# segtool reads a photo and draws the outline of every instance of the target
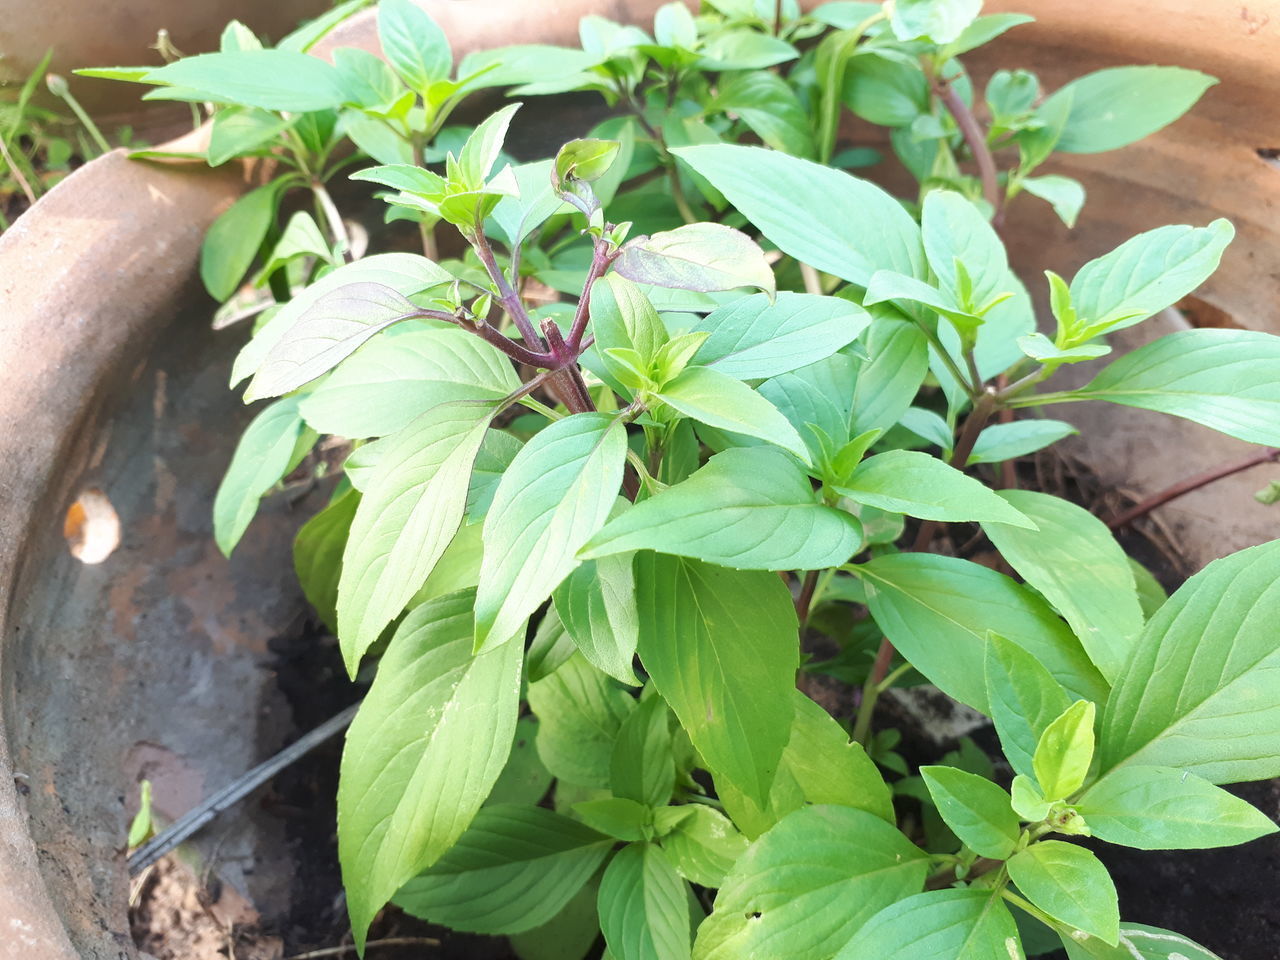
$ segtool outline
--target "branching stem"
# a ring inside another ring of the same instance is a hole
[[[1159,507],[1173,500],[1225,478],[1263,464],[1280,462],[1280,448],[1268,448],[1240,461],[1215,468],[1184,480],[1142,501],[1107,523],[1110,530],[1117,530],[1127,526]]]
[[[951,82],[936,76],[933,80],[933,91],[953,117],[978,167],[984,197],[993,209],[992,225],[997,229],[1002,225],[1004,217],[1003,201],[998,180],[998,172],[993,155],[987,143],[985,134],[972,111],[957,92]]]

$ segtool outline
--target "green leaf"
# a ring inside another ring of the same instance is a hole
[[[1012,855],[1018,842],[1020,833],[1019,821],[1010,804],[1009,795],[997,785],[986,778],[948,766],[921,766],[920,772],[943,820],[968,848],[981,856],[1003,860]]]
[[[559,913],[547,923],[532,930],[510,936],[510,945],[520,960],[585,960],[600,935],[597,913],[598,880],[589,880]]]
[[[1034,332],[1017,338],[1017,344],[1022,353],[1036,361],[1054,366],[1078,363],[1104,356],[1111,352],[1111,346],[1097,341],[1067,348],[1061,348],[1043,334]],[[1060,279],[1047,271],[1055,280]]]
[[[499,157],[512,117],[523,104],[513,103],[495,112],[479,124],[465,142],[457,158],[457,165],[464,182],[470,190],[478,190],[483,186]]]
[[[338,802],[339,853],[355,941],[362,948],[369,924],[386,902],[408,881],[436,862],[467,829],[506,762],[516,724],[523,650],[515,644],[473,657],[470,590],[421,605],[406,618],[392,639],[373,684],[347,734],[341,769]]]
[[[929,98],[928,81],[917,65],[895,56],[883,55],[862,47],[848,61],[841,90],[842,100],[855,115],[877,125],[893,127],[908,127],[917,117],[928,112]]]
[[[1131,570],[1134,576],[1140,604],[1145,618],[1149,618],[1155,614],[1169,597],[1163,586],[1147,568],[1133,558],[1127,557]]]
[[[604,414],[588,413],[570,416],[541,430],[518,452],[499,484],[484,525],[485,552],[476,604],[476,641],[479,646],[498,644],[511,639],[535,610],[579,563],[577,552],[604,525],[620,490],[626,450],[626,432],[619,420]]]
[[[748,848],[748,842],[725,816],[712,808],[698,804],[691,804],[680,807],[669,807],[658,811],[658,822],[661,827],[665,813],[675,820],[674,827],[662,836],[661,844],[679,873],[689,881],[710,888],[720,887],[731,869]]]
[[[835,169],[758,147],[716,144],[676,148],[671,151],[714,185],[765,237],[787,254],[818,269],[864,287],[877,269],[888,269],[913,276],[925,276],[925,259],[918,226],[897,200],[877,186]],[[815,210],[823,211],[823,217],[814,218]]]
[[[857,361],[843,353],[837,353],[825,359],[794,371],[770,379],[759,385],[758,392],[779,410],[804,438],[814,463],[820,463],[827,452],[823,435],[838,443],[849,436],[855,378],[857,374]]]
[[[982,6],[981,0],[897,0],[891,9],[890,22],[895,35],[901,42],[924,38],[938,44],[947,44],[957,40],[978,16]]]
[[[408,85],[420,93],[424,93],[433,81],[448,78],[453,67],[453,57],[448,40],[443,31],[423,9],[409,0],[382,0],[378,5],[378,32],[383,54]]]
[[[1116,769],[1091,786],[1075,805],[1097,837],[1106,841],[1146,850],[1195,849],[1237,845],[1277,832],[1277,826],[1265,813],[1198,776],[1170,767],[1127,766]]]
[[[277,45],[278,49],[306,52],[327,35],[336,27],[368,4],[368,0],[348,0],[331,5],[329,9],[312,19],[306,21],[281,39]]]
[[[362,655],[425,582],[461,525],[472,466],[494,409],[493,405],[452,403],[439,405],[418,418],[390,442],[357,509],[344,555],[337,604],[340,643],[349,673],[354,677]]]
[[[255,284],[260,287],[266,285],[271,274],[287,266],[290,262],[305,257],[315,257],[319,263],[333,263],[335,259],[327,241],[313,218],[304,211],[296,211],[291,217],[267,259],[266,264],[255,279]]]
[[[1012,807],[1022,819],[1030,823],[1036,823],[1044,819],[1049,815],[1052,804],[1044,798],[1032,778],[1019,773],[1013,779],[1010,790]]]
[[[689,903],[684,883],[663,851],[653,844],[630,844],[618,852],[610,863],[602,879],[598,900],[600,924],[610,955],[618,960],[690,960],[690,926]]]
[[[1033,758],[1035,776],[1045,799],[1052,802],[1068,798],[1083,786],[1093,758],[1095,743],[1094,727],[1096,711],[1094,703],[1077,700],[1045,728],[1039,739]]]
[[[869,608],[878,625],[906,658],[947,694],[987,714],[991,713],[983,677],[988,631],[1013,639],[1041,662],[1065,689],[1082,698],[1104,702],[1108,687],[1070,630],[1040,598],[1001,574],[971,562],[938,555],[907,553],[877,557],[856,567],[866,586]]]
[[[821,960],[832,956],[862,924],[880,910],[922,888],[928,867],[925,855],[892,825],[866,812],[839,806],[815,806],[793,812],[757,841],[739,859],[717,894],[714,911],[699,928],[693,956],[699,960],[738,960],[743,957],[785,957],[789,960]]]
[[[553,215],[570,209],[553,190],[550,178],[554,161],[545,160],[510,167],[519,189],[519,196],[504,196],[495,207],[491,215],[492,221],[500,230],[510,248],[514,248]],[[599,290],[599,285],[593,288],[593,293]]]
[[[841,298],[782,292],[773,300],[762,294],[739,299],[693,322],[691,330],[711,332],[694,357],[694,363],[712,367],[719,372],[743,380],[771,377],[801,368],[830,356],[855,339],[871,322],[870,314],[857,305]]]
[[[530,707],[540,720],[536,748],[544,764],[558,778],[585,787],[608,787],[615,744],[625,721],[635,708],[635,701],[611,679],[588,663],[579,655],[573,655],[554,672],[529,684],[528,695]]]
[[[861,744],[851,741],[848,732],[818,704],[797,690],[792,694],[795,710],[789,739],[766,803],[762,806],[728,784],[717,784],[718,792],[727,812],[748,838],[758,837],[788,814],[799,809],[806,803],[840,805],[866,811],[891,824],[895,822],[891,791]]]
[[[664,385],[655,396],[686,416],[712,427],[744,434],[771,442],[793,453],[807,464],[809,460],[806,446],[794,427],[770,402],[740,381],[706,367],[693,366],[687,368],[675,379]]]
[[[267,353],[245,392],[245,402],[282,395],[298,388],[326,373],[376,334],[397,322],[420,315],[421,310],[395,290],[373,282],[357,282],[342,286],[316,299],[279,338]]]
[[[1070,706],[1071,700],[1067,693],[1037,658],[1018,645],[997,634],[991,634],[985,661],[986,686],[993,719],[1005,754],[1014,770],[1025,777],[1033,774],[1033,756],[1044,730]]]
[[[653,812],[647,805],[617,796],[577,802],[572,805],[573,812],[590,827],[621,841],[644,841],[653,834]]]
[[[776,575],[762,572],[737,572],[678,557],[641,552],[635,559],[637,605],[640,612],[639,655],[657,690],[670,705],[713,775],[762,803],[767,796],[788,738],[793,711],[791,692],[798,663],[797,622],[789,590]]]
[[[1085,189],[1079,181],[1069,177],[1058,175],[1046,175],[1037,177],[1026,177],[1019,181],[1025,191],[1050,203],[1058,216],[1068,228],[1074,228],[1080,211],[1086,199]]]
[[[354,144],[371,158],[382,164],[410,164],[414,160],[410,142],[380,118],[369,116],[358,110],[346,109],[341,112],[344,131]]]
[[[1030,902],[1058,921],[1116,946],[1119,936],[1119,915],[1115,887],[1106,869],[1090,851],[1071,843],[1051,840],[1034,843],[1007,862],[1008,876]]]
[[[322,59],[297,52],[278,50],[245,50],[243,51],[210,53],[186,57],[149,72],[144,78],[145,82],[167,85],[166,98],[197,101],[209,101],[299,113],[339,107],[345,98],[338,72],[332,65]]]
[[[498,350],[470,332],[454,329],[437,329],[372,340],[339,365],[301,404],[302,417],[319,432],[352,438],[379,437],[394,433],[439,403],[463,400],[499,400],[520,387],[520,382],[509,360]]]
[[[1015,26],[1035,21],[1031,15],[1015,13],[998,13],[979,17],[966,27],[957,39],[947,44],[941,52],[944,59],[959,56],[988,42]]]
[[[1105,367],[1089,384],[1071,394],[1072,399],[1104,400],[1182,417],[1248,442],[1275,446],[1280,445],[1280,380],[1274,374],[1280,359],[1280,337],[1262,332],[1220,329],[1197,329],[1172,333],[1127,354]]]
[[[571,572],[553,594],[555,606],[567,632],[587,660],[610,676],[628,685],[640,685],[632,667],[638,636],[638,616],[635,602],[631,555],[625,554],[586,561]]]
[[[548,922],[562,910],[603,862],[612,845],[609,838],[565,816],[533,806],[497,805],[483,807],[455,845],[426,872],[409,881],[393,899],[407,914],[460,931],[490,934],[521,933]]]
[[[127,839],[127,847],[131,850],[140,846],[150,838],[155,831],[153,820],[152,803],[152,782],[147,779],[143,779],[140,784],[140,793],[139,808],[130,824]]]
[[[213,514],[215,540],[224,555],[229,556],[256,514],[261,498],[297,465],[316,440],[316,434],[305,426],[298,412],[299,398],[290,396],[263,409],[246,428],[215,496]]]
[[[766,70],[754,70],[722,75],[710,108],[718,111],[734,113],[769,147],[796,156],[813,159],[816,152],[813,131],[807,114],[795,91],[780,77]]]
[[[873,429],[886,430],[895,424],[912,404],[929,370],[929,351],[927,341],[922,331],[895,311],[889,317],[881,307],[881,312],[872,309],[874,321],[866,336],[867,349],[872,358],[869,364],[863,364],[858,372],[853,397],[852,435],[858,435]]]
[[[862,926],[844,948],[836,956],[836,960],[859,960],[872,957],[892,958],[896,960],[1023,960],[1024,955],[1014,918],[996,893],[976,888],[931,891],[917,894],[883,909]]]
[[[220,165],[235,157],[246,155],[268,145],[280,134],[291,126],[293,121],[270,112],[250,107],[228,107],[215,113],[210,125],[209,144],[207,150],[207,162],[211,167]]]
[[[731,448],[715,456],[689,478],[628,509],[604,526],[586,546],[582,555],[592,558],[644,549],[691,557],[737,569],[786,570],[822,569],[844,563],[858,550],[862,539],[860,524],[851,515],[819,503],[807,476],[790,456],[772,447]]]
[[[593,286],[590,304],[592,330],[596,337],[595,351],[600,355],[605,372],[618,376],[622,366],[610,355],[609,350],[620,348],[635,350],[646,367],[652,363],[662,346],[668,342],[668,333],[654,306],[637,285],[615,274],[608,274]]]
[[[967,463],[970,466],[981,463],[996,463],[1028,455],[1080,432],[1070,424],[1055,420],[1028,419],[989,425],[979,434]]]
[[[1072,279],[1070,286],[1071,303],[1080,319],[1081,330],[1072,340],[1082,342],[1100,333],[1131,326],[1173,304],[1196,289],[1216,270],[1224,250],[1234,237],[1234,227],[1226,219],[1219,219],[1202,228],[1179,225],[1165,226],[1137,235],[1107,254],[1085,264]]]
[[[928,261],[942,288],[957,303],[968,307],[973,312],[1000,294],[1012,292],[1006,285],[1008,263],[1004,245],[986,218],[973,203],[958,193],[947,190],[933,190],[926,195],[923,206],[922,235]],[[963,265],[972,286],[967,292],[955,264],[958,259]]]
[[[737,230],[717,223],[693,223],[668,231],[637,238],[624,245],[613,267],[618,275],[638,283],[702,292],[730,290],[745,286],[757,287],[772,296],[775,289],[773,273],[761,250],[749,237]]]
[[[341,559],[361,495],[353,490],[348,490],[305,523],[299,530],[294,541],[293,553],[295,569],[304,594],[328,627],[336,633],[337,616],[336,609],[338,584],[341,571]]]
[[[1111,682],[1119,675],[1145,622],[1128,558],[1105,524],[1086,510],[1061,498],[1030,491],[1004,491],[1000,495],[1040,528],[1030,532],[1007,525],[983,525],[988,538],[1023,579],[1036,589],[1063,615],[1102,674]]]
[[[1119,945],[1111,948],[1094,938],[1087,938],[1082,942],[1067,936],[1062,937],[1069,960],[1223,960],[1219,956],[1179,934],[1159,928],[1125,922],[1120,928]]]
[[[834,487],[837,492],[853,500],[881,509],[927,519],[952,522],[963,521],[983,521],[995,524],[1034,529],[1034,522],[988,487],[931,455],[916,451],[894,450],[871,457],[859,464],[845,482]]]
[[[703,69],[723,71],[752,70],[763,70],[798,57],[796,48],[781,39],[750,29],[733,29],[719,32],[708,38],[703,50],[704,55],[697,65]]]
[[[1213,562],[1181,586],[1149,622],[1103,711],[1100,739],[1101,768],[1104,773],[1120,765],[1167,766],[1186,770],[1217,783],[1264,779],[1280,775],[1280,689],[1274,678],[1280,664],[1275,625],[1280,614],[1280,541],[1273,541]]]
[[[486,800],[486,807],[498,804],[518,804],[524,806],[536,805],[543,799],[552,783],[553,777],[539,758],[536,748],[536,740],[539,723],[533,715],[527,715],[520,718],[517,724],[511,752],[503,769]]]
[[[611,754],[609,785],[615,795],[654,808],[663,807],[670,800],[674,787],[676,774],[672,750],[672,737],[670,727],[670,713],[661,697],[650,695],[641,700],[638,707],[623,721]]]
[[[1063,99],[1070,104],[1070,112],[1056,149],[1069,153],[1094,153],[1116,149],[1135,142],[1175,121],[1190,109],[1207,89],[1218,82],[1215,78],[1194,70],[1170,66],[1127,66],[1099,70],[1078,78],[1056,91],[1046,102],[1045,108]]]
[[[890,302],[912,311],[910,304],[919,304],[949,319],[955,328],[970,337],[983,320],[975,311],[963,307],[953,295],[930,284],[900,273],[882,270],[875,273],[867,286],[862,302],[869,307]]]
[[[215,220],[206,234],[200,249],[200,275],[206,289],[215,300],[226,301],[233,294],[248,271],[273,222],[282,186],[279,181],[274,181],[243,195]]]

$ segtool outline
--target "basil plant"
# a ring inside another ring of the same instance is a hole
[[[1013,463],[1078,431],[1043,412],[1090,399],[1166,413],[1253,444],[1280,445],[1280,337],[1242,329],[1187,329],[1112,359],[1108,337],[1172,306],[1211,275],[1234,234],[1229,222],[1161,227],[1135,236],[1066,278],[1048,273],[1049,322],[1040,326],[999,234],[1008,204],[1029,202],[1074,224],[1086,196],[1078,181],[1038,169],[1055,154],[1116,150],[1179,118],[1214,81],[1190,69],[1138,66],[1101,70],[1048,92],[1028,70],[999,71],[979,91],[959,58],[1030,17],[980,14],[980,0],[833,1],[803,13],[793,0],[708,0],[659,8],[651,29],[586,17],[579,48],[511,47],[454,59],[442,30],[408,0],[383,0],[377,10],[383,57],[339,48],[329,62],[304,53],[352,4],[268,48],[238,23],[227,28],[220,51],[150,69],[95,71],[142,82],[212,118],[207,163],[268,156],[276,173],[213,224],[200,264],[222,324],[257,317],[230,378],[260,410],[243,437],[214,504],[217,542],[229,554],[266,496],[297,468],[338,474],[328,505],[301,528],[294,548],[302,586],[367,694],[347,736],[338,801],[339,850],[356,944],[386,904],[457,930],[508,936],[518,956],[628,960],[1012,960],[1065,948],[1071,960],[1211,958],[1181,935],[1124,920],[1099,842],[1150,850],[1240,845],[1276,831],[1275,823],[1220,785],[1280,775],[1280,540],[1214,561],[1169,596],[1085,507],[1017,484]],[[876,706],[892,687],[927,683],[991,720],[1003,754],[990,758],[969,741],[945,756],[904,758]],[[541,95],[597,94],[610,115],[550,156],[516,159],[504,150],[509,128],[537,117]],[[383,199],[395,249],[370,254],[325,187],[340,172]],[[851,172],[886,161],[886,150],[914,176],[918,190],[902,199]],[[495,86],[518,98],[472,127],[449,122],[470,93]],[[846,691],[836,716],[808,696],[818,682]],[[1092,363],[1092,379],[1059,385],[1060,370]],[[290,190],[314,202],[279,223]]]

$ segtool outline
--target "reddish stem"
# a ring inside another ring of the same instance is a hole
[[[1112,530],[1121,529],[1166,503],[1227,477],[1265,463],[1280,462],[1280,448],[1268,448],[1241,461],[1210,470],[1182,481],[1142,501],[1109,522],[1108,527]]]
[[[992,226],[998,229],[1002,224],[1004,216],[1003,203],[998,181],[998,173],[993,155],[987,143],[985,134],[972,111],[959,95],[949,81],[935,77],[932,89],[953,117],[978,167],[984,196],[993,209]]]

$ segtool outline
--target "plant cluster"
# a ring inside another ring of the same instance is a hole
[[[330,503],[299,531],[294,554],[304,591],[336,634],[352,677],[376,675],[346,740],[339,799],[339,849],[357,944],[386,902],[459,930],[508,935],[522,958],[583,958],[602,933],[612,959],[1011,960],[1064,947],[1072,960],[1212,956],[1180,935],[1121,920],[1112,880],[1084,837],[1150,850],[1239,844],[1276,831],[1271,820],[1218,785],[1280,775],[1279,541],[1214,561],[1169,598],[1095,517],[1074,502],[1011,486],[1005,465],[1076,432],[1041,408],[1093,399],[1172,414],[1252,443],[1280,445],[1280,338],[1246,330],[1196,329],[1165,336],[1106,364],[1081,388],[1049,383],[1065,367],[1106,357],[1108,335],[1168,308],[1210,276],[1234,232],[1227,222],[1149,230],[1048,286],[1054,325],[1038,333],[1028,293],[1010,270],[999,228],[1007,204],[1028,192],[1072,224],[1085,197],[1080,183],[1036,170],[1054,153],[1118,149],[1178,118],[1213,81],[1178,67],[1125,67],[1091,73],[1044,97],[1033,73],[1001,70],[979,95],[958,57],[1031,18],[979,14],[979,0],[834,1],[803,14],[792,0],[708,0],[696,16],[678,2],[659,9],[651,32],[588,16],[578,50],[518,46],[454,59],[442,31],[408,0],[383,0],[377,12],[384,59],[339,48],[330,63],[303,54],[351,5],[269,49],[233,23],[220,51],[159,67],[95,71],[155,85],[153,95],[213,105],[208,163],[270,154],[278,175],[239,201],[209,231],[201,272],[229,318],[259,314],[231,375],[249,401],[270,400],[246,431],[214,504],[217,542],[229,554],[268,493],[326,436],[347,453]],[[503,153],[515,103],[468,129],[447,124],[468,93],[500,85],[522,97],[595,90],[618,112],[550,158],[520,163]],[[991,718],[1004,752],[999,768],[971,744],[913,771],[874,709],[892,685],[926,682]],[[416,223],[426,254],[360,252],[324,185],[363,154],[375,160],[351,178],[378,186],[390,219]],[[847,171],[879,157],[838,140],[847,113],[881,127],[920,189],[905,202]],[[822,672],[861,687],[852,716],[834,718],[796,686]],[[317,206],[277,225],[282,195],[306,187]],[[1016,577],[967,559],[988,542]]]

